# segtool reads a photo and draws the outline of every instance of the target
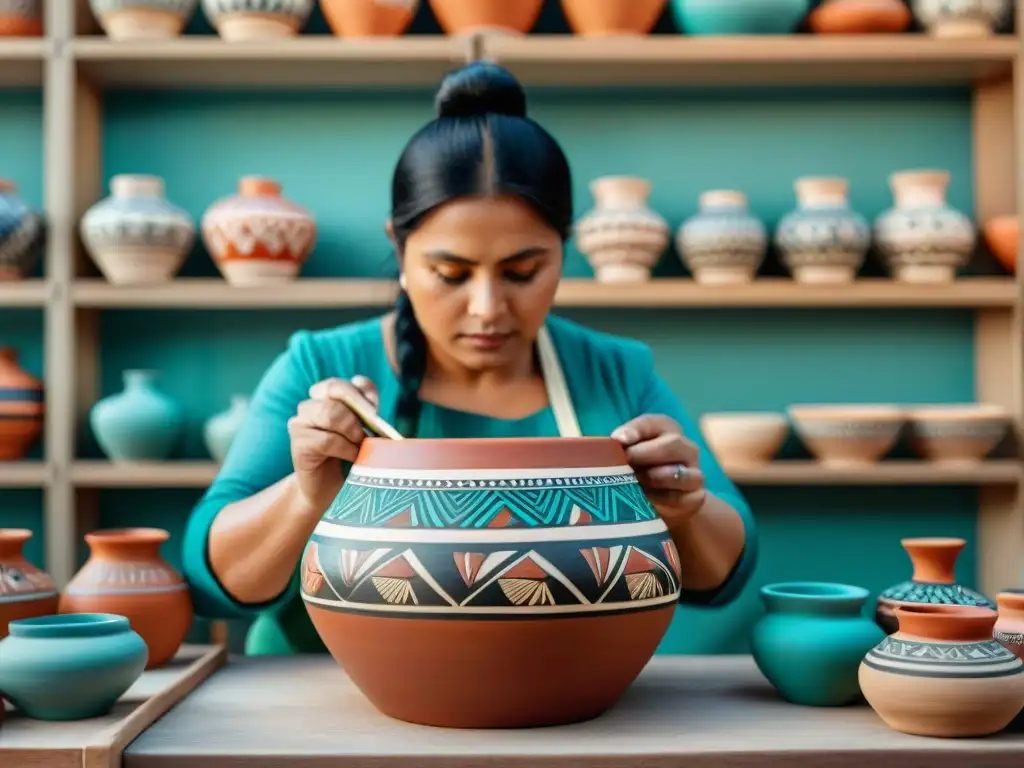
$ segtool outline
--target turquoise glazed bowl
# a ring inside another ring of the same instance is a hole
[[[0,644],[0,692],[28,717],[41,720],[64,721],[98,717],[108,713],[116,702],[140,676],[148,659],[147,646],[122,615],[98,614],[59,614],[13,621],[9,624],[9,634]]]
[[[860,697],[858,669],[863,656],[885,637],[884,632],[862,612],[869,593],[861,587],[824,582],[791,582],[763,586],[760,594],[768,612],[755,625],[752,638],[753,657],[761,672],[783,698],[795,704],[811,706],[839,706],[853,703]]]
[[[810,10],[812,0],[672,0],[671,7],[676,23],[686,35],[778,35],[792,33]]]

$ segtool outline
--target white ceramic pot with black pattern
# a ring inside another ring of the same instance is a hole
[[[780,220],[775,233],[775,242],[780,252],[782,262],[797,282],[809,284],[839,284],[852,282],[864,263],[871,239],[870,225],[866,218],[851,208],[848,199],[848,180],[836,177],[803,177],[796,180],[795,187],[798,207]]]
[[[42,216],[30,208],[18,194],[16,185],[13,181],[0,179],[0,281],[23,280],[34,268],[39,260],[45,240],[45,228]]]
[[[0,37],[39,37],[43,34],[42,5],[41,0],[0,0]]]
[[[699,211],[683,223],[677,233],[676,244],[682,260],[698,283],[708,285],[741,284],[751,282],[765,257],[767,246],[767,231],[762,221],[749,212],[746,194],[733,190],[713,190],[700,194]]]
[[[314,0],[202,0],[202,9],[208,20],[223,40],[237,42],[287,38],[297,36],[306,25],[314,5]]]
[[[1010,18],[1012,7],[1012,0],[912,0],[911,5],[915,17],[932,36],[944,38],[972,38],[990,36],[1002,27]]]
[[[90,0],[91,11],[105,33],[110,39],[118,41],[171,39],[180,36],[184,28],[195,12],[197,0]]]
[[[946,199],[950,178],[949,172],[936,170],[895,172],[889,179],[896,206],[877,217],[875,224],[875,237],[882,261],[896,280],[913,283],[941,283],[953,281],[958,271],[969,263],[976,240],[976,227],[966,215],[948,205]]]
[[[158,176],[125,174],[112,177],[110,182],[111,196],[95,204],[87,211],[80,224],[81,236],[87,251],[103,275],[110,283],[120,285],[161,283],[173,279],[183,263],[195,240],[195,224],[188,212],[166,200],[164,180]]]

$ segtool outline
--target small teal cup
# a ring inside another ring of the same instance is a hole
[[[861,696],[857,670],[864,655],[886,635],[863,611],[869,592],[864,588],[842,584],[809,581],[771,584],[760,589],[767,613],[753,626],[752,651],[755,662],[762,673],[782,697],[792,703],[809,706],[841,706],[855,703]]]
[[[14,621],[9,624],[9,635],[0,642],[0,693],[17,707],[25,716],[38,720],[63,721],[84,719],[106,715],[116,702],[141,675],[148,660],[148,649],[141,637],[131,629],[128,619],[118,614],[59,614]]]

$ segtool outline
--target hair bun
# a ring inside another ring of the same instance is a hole
[[[518,80],[507,70],[495,64],[486,62],[475,62],[446,75],[435,98],[435,109],[438,117],[482,117],[489,114],[496,114],[517,117],[527,117],[526,94]]]

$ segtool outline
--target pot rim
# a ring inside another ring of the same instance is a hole
[[[97,543],[103,544],[108,543],[118,544],[123,543],[161,543],[170,539],[170,533],[164,529],[152,527],[121,527],[117,528],[99,529],[85,533],[84,538],[88,544]]]
[[[52,639],[98,637],[121,633],[130,630],[129,620],[121,615],[106,613],[60,613],[43,616],[16,620],[9,622],[9,636],[32,639]]]
[[[811,581],[800,581],[781,582],[764,585],[761,589],[761,594],[774,597],[792,597],[816,601],[827,601],[857,599],[866,599],[870,593],[866,588],[837,582]]]

